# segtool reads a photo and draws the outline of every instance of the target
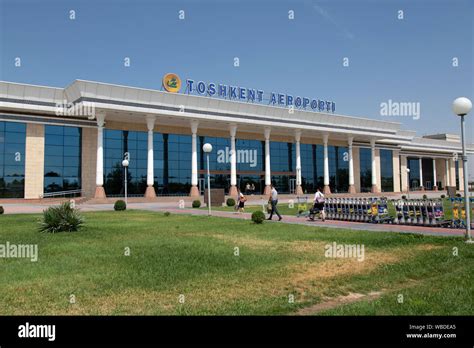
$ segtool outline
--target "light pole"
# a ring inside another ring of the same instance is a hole
[[[124,185],[125,201],[126,205],[128,205],[127,198],[127,168],[129,164],[129,161],[126,159],[125,158],[122,162],[122,166],[124,167],[125,174],[124,181]]]
[[[472,108],[472,102],[468,98],[460,97],[455,99],[453,103],[453,112],[457,115],[461,117],[461,129],[462,151],[463,172],[464,190],[465,207],[466,217],[466,243],[473,243],[471,236],[470,216],[469,197],[468,174],[467,157],[466,150],[465,127],[465,116],[469,113]]]
[[[208,198],[208,204],[207,202],[208,208],[208,214],[210,217],[211,213],[211,201],[210,182],[210,176],[209,159],[209,155],[212,151],[212,145],[209,143],[207,143],[203,145],[203,150],[206,154],[207,158],[207,178]]]

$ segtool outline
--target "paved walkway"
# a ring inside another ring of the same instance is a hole
[[[321,220],[310,221],[305,217],[299,217],[287,215],[282,215],[283,219],[279,222],[277,217],[275,215],[273,222],[267,221],[270,223],[274,223],[297,224],[316,227],[341,228],[355,230],[377,231],[384,232],[410,233],[439,236],[464,236],[464,230],[459,229],[437,228],[418,226],[413,226],[386,224],[380,224],[353,222],[346,221],[328,220],[324,222],[320,221]],[[251,216],[251,213],[247,213],[241,214],[232,212],[216,211],[212,211],[212,216],[216,216],[230,218],[245,219],[250,220]],[[207,211],[198,209],[189,209],[151,209],[149,210],[164,211],[168,211],[172,213],[176,213],[196,215],[207,215]]]
[[[277,223],[277,216],[272,223],[298,224],[317,227],[342,228],[354,230],[361,230],[387,232],[410,233],[439,236],[464,236],[464,229],[454,229],[430,227],[401,225],[383,224],[378,224],[330,220],[323,222],[319,220],[313,221],[308,221],[306,217],[299,217],[287,215],[283,215],[283,220]],[[128,208],[140,210],[157,211],[161,212],[168,211],[175,214],[204,215],[208,214],[207,210],[201,209],[191,209],[187,203],[184,208],[179,208],[178,204],[169,202],[165,203],[151,202],[153,203],[129,203]],[[48,207],[43,204],[19,204],[4,204],[5,214],[40,213]],[[78,206],[82,211],[109,211],[113,210],[113,204],[89,204],[85,203]],[[245,219],[250,219],[251,213],[240,214],[232,212],[213,210],[211,215],[228,218]],[[257,205],[253,207],[257,210]]]

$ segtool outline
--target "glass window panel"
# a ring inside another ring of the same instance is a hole
[[[46,145],[45,148],[45,156],[63,156],[64,147],[62,146],[50,145]]]
[[[45,156],[45,168],[59,166],[63,166],[63,157],[61,156]]]
[[[80,137],[81,133],[81,129],[77,127],[64,127],[64,135],[67,137]]]
[[[64,139],[64,145],[66,146],[70,146],[79,147],[81,142],[81,140],[79,137],[71,136],[65,136]]]
[[[45,126],[45,145],[44,192],[54,192],[66,190],[80,189],[81,151],[81,129],[76,127],[52,126]],[[65,177],[73,178],[73,180],[66,180]]]
[[[62,136],[59,138],[63,138],[64,132],[64,128],[63,126],[59,126],[47,125],[45,127],[45,135],[57,135]]]
[[[6,122],[4,123],[5,127],[5,132],[8,133],[14,132],[26,134],[26,124],[22,123],[12,122]]]
[[[122,131],[118,130],[112,130],[106,129],[105,132],[105,137],[108,139],[114,139],[121,140],[122,138]]]
[[[51,135],[47,134],[45,134],[45,144],[46,146],[51,145],[58,145],[62,146],[63,144],[64,138],[65,137],[52,134]]]
[[[63,168],[64,167],[48,167],[44,174],[45,177],[60,177],[62,176]]]
[[[5,143],[16,144],[25,144],[26,135],[24,133],[8,132],[8,130],[5,134]]]

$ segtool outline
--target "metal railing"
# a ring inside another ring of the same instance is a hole
[[[78,189],[74,190],[60,191],[54,192],[50,192],[44,193],[41,195],[40,196],[41,199],[45,198],[49,198],[68,197],[75,197],[80,196],[82,195],[84,191],[81,189]]]

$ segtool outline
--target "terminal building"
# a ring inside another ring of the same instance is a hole
[[[456,135],[440,134],[418,137],[414,131],[402,130],[399,123],[340,115],[334,112],[335,104],[308,101],[307,105],[322,106],[322,110],[305,110],[301,108],[266,104],[179,92],[181,81],[163,84],[164,90],[154,90],[79,80],[64,88],[47,87],[0,81],[0,198],[37,199],[72,194],[99,199],[124,195],[124,171],[122,159],[129,158],[127,191],[130,196],[159,200],[162,196],[199,196],[203,194],[207,166],[206,155],[202,150],[203,144],[210,143],[213,147],[210,157],[211,188],[223,188],[228,195],[237,195],[237,188],[256,194],[268,194],[272,182],[280,193],[300,195],[313,193],[319,187],[330,194],[352,194],[368,192],[375,194],[397,193],[412,190],[443,190],[451,186],[463,191],[460,138]],[[468,144],[468,153],[474,153],[474,146]],[[285,103],[299,98],[285,98]]]

